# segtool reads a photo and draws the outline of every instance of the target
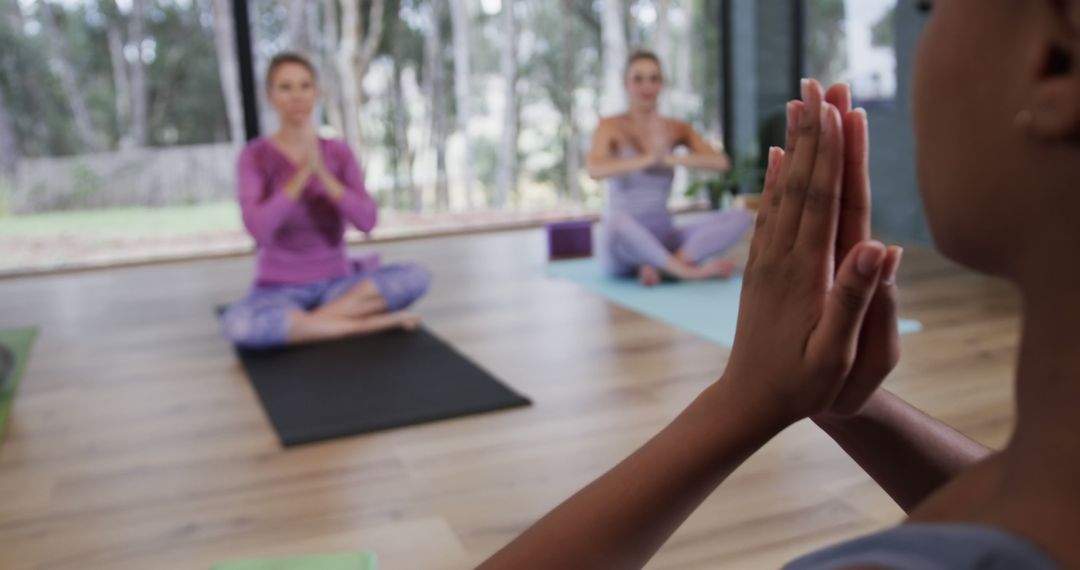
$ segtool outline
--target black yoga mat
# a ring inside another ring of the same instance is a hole
[[[511,390],[429,331],[422,328],[413,332],[395,331],[369,336],[353,337],[324,343],[264,351],[236,349],[238,354],[283,445],[289,446],[530,404],[530,400]]]

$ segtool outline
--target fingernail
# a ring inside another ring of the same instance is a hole
[[[798,121],[797,104],[793,101],[788,102],[786,107],[787,115],[787,120],[788,126],[793,126],[797,124]]]
[[[895,254],[892,263],[883,271],[882,284],[889,286],[895,284],[899,267],[901,263],[904,251],[902,247],[895,246],[889,249],[895,250]]]
[[[800,83],[801,89],[801,95],[804,102],[808,100],[810,85],[811,81],[807,78],[803,78]]]
[[[855,108],[852,112],[852,116],[858,117],[861,119],[856,124],[856,128],[860,128],[863,130],[868,129],[868,116],[867,112],[864,108],[858,107],[860,108]]]
[[[800,114],[799,124],[803,127],[807,127],[811,125],[814,121],[812,109],[810,106],[804,106],[802,111]],[[817,120],[820,121],[821,116],[820,109],[819,110],[818,116]]]
[[[767,169],[769,174],[774,174],[776,169],[778,166],[779,160],[781,153],[781,148],[773,146],[769,150],[768,163],[768,167]]]
[[[865,277],[872,277],[880,270],[886,253],[882,243],[874,241],[868,243],[861,248],[856,261],[856,268],[859,274]]]

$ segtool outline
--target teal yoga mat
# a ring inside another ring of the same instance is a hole
[[[212,570],[376,570],[377,566],[375,555],[370,553],[343,553],[341,554],[331,554],[307,556],[300,556],[277,559],[253,560],[223,562],[215,565]]]
[[[713,342],[730,347],[734,340],[742,281],[741,275],[726,281],[666,282],[651,288],[642,287],[635,279],[606,276],[592,258],[550,262],[547,269],[549,275],[569,280],[604,297],[613,303],[695,334]],[[899,325],[901,335],[923,330],[920,322],[901,318]]]
[[[13,365],[8,373],[7,380],[3,382],[3,386],[0,390],[0,441],[2,441],[6,430],[8,419],[18,384],[25,370],[37,332],[34,328],[17,329],[0,331],[0,342],[8,348],[14,357]]]

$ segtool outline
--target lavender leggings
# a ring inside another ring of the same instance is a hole
[[[410,305],[425,293],[430,283],[430,274],[420,266],[408,264],[393,264],[370,271],[362,271],[347,276],[309,284],[291,285],[254,285],[246,298],[229,306],[220,318],[224,337],[243,348],[270,348],[284,345],[287,341],[288,327],[288,313],[292,310],[309,311],[341,297],[358,284],[369,279],[373,281],[390,311],[397,311]]]
[[[722,253],[736,244],[752,223],[752,218],[748,212],[741,210],[730,210],[711,214],[706,218],[685,228],[676,227],[667,211],[653,215],[635,217],[623,212],[609,212],[603,223],[602,234],[606,243],[601,252],[601,262],[606,272],[612,275],[623,276],[635,273],[641,265],[663,268],[676,250],[683,249],[694,263],[699,263],[709,258]]]

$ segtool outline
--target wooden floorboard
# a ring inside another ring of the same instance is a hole
[[[658,430],[724,368],[728,350],[616,306],[570,283],[545,277],[543,233],[532,230],[382,245],[384,258],[422,262],[434,272],[434,288],[417,309],[431,329],[535,402],[535,406],[356,437],[283,451],[228,345],[219,338],[212,308],[243,295],[253,266],[249,257],[0,280],[0,328],[34,325],[42,330],[0,450],[0,569],[206,569],[216,560],[365,549],[376,551],[386,569],[465,568],[486,557],[550,508],[618,461]],[[806,421],[784,432],[748,462],[684,525],[649,566],[656,569],[773,568],[807,550],[898,521],[901,512],[846,456]],[[903,316],[922,320],[926,330],[903,338],[904,358],[887,386],[990,446],[1002,445],[1012,425],[1011,375],[1018,332],[1019,300],[1009,285],[962,270],[927,249],[909,248],[901,274]]]

